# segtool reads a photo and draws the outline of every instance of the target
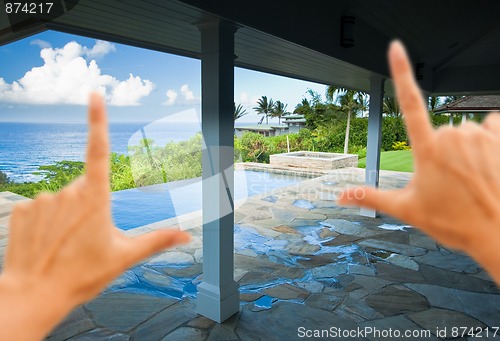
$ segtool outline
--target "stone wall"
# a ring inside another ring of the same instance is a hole
[[[279,167],[295,167],[313,169],[329,170],[350,167],[358,167],[358,155],[354,154],[327,153],[317,152],[299,151],[299,152],[286,153],[270,155],[270,164]]]

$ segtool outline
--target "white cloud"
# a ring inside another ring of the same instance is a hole
[[[98,40],[94,46],[90,49],[86,47],[83,47],[83,53],[90,59],[97,59],[102,57],[111,52],[117,51],[116,50],[115,45],[106,41]]]
[[[199,100],[199,98],[195,97],[194,94],[189,88],[188,84],[185,84],[180,87],[181,93],[186,101],[190,101],[190,102]]]
[[[162,104],[167,105],[172,105],[176,103],[180,105],[185,105],[200,104],[201,98],[194,95],[193,91],[189,89],[188,84],[185,84],[180,87],[180,94],[182,97],[180,101],[178,101],[179,95],[174,89],[170,89],[166,92],[167,100]]]
[[[240,104],[244,107],[254,107],[257,103],[259,98],[255,96],[256,97],[250,97],[250,95],[246,92],[241,92],[239,98],[239,103],[236,99],[235,101],[237,104]]]
[[[173,105],[176,101],[178,94],[173,90],[167,90],[166,94],[167,98],[167,100],[162,104],[167,105]]]
[[[38,46],[43,49],[44,48],[50,48],[51,46],[52,45],[48,42],[40,39],[37,39],[30,42],[30,45],[34,45]]]
[[[117,106],[132,106],[139,105],[142,98],[148,96],[154,88],[154,84],[150,81],[131,74],[127,80],[121,81],[110,75],[101,74],[101,71],[95,60],[87,61],[84,56],[91,57],[102,56],[114,50],[113,44],[98,41],[94,47],[90,48],[85,47],[75,42],[67,43],[63,48],[52,48],[48,47],[41,50],[40,55],[45,63],[39,67],[34,67],[18,80],[10,84],[0,77],[0,102],[31,104],[87,104],[88,95],[91,91],[96,90],[103,94],[109,104]]]

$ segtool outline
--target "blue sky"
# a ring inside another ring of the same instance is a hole
[[[0,47],[0,121],[29,122],[85,122],[86,109],[85,105],[87,93],[94,89],[100,89],[106,96],[110,122],[151,122],[191,108],[200,111],[201,77],[199,60],[71,35],[55,32],[45,32],[22,40]],[[289,112],[305,97],[308,88],[323,94],[326,86],[243,69],[235,68],[235,101],[242,104],[251,114],[238,121],[256,123],[260,118],[252,109],[257,99],[264,95],[288,104]]]

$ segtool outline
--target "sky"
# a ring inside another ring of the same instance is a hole
[[[201,64],[199,60],[72,35],[49,31],[0,47],[0,122],[86,122],[86,103],[90,90],[100,91],[106,98],[110,122],[152,122],[189,109],[194,109],[200,114],[201,78]],[[323,94],[327,86],[239,68],[235,68],[235,102],[242,105],[250,114],[237,121],[239,123],[256,123],[261,117],[252,110],[260,96],[266,95],[274,100],[279,100],[288,105],[287,110],[291,111],[306,95],[308,88]]]

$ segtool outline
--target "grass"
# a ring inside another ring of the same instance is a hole
[[[380,169],[383,170],[399,171],[406,172],[413,172],[413,161],[412,154],[411,150],[403,150],[399,151],[390,151],[382,152],[381,154]],[[365,168],[366,164],[366,158],[359,159],[358,167]]]

